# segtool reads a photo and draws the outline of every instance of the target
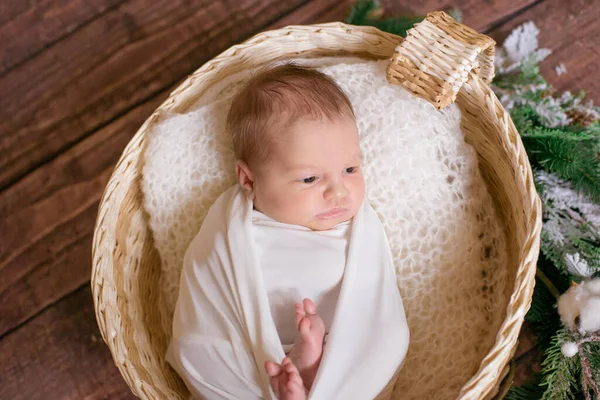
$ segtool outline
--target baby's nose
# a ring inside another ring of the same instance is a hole
[[[342,180],[331,183],[328,187],[326,191],[324,196],[326,200],[335,200],[343,198],[348,195],[348,191]]]

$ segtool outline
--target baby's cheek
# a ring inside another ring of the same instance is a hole
[[[360,180],[356,182],[356,185],[353,191],[352,198],[353,196],[353,203],[355,210],[356,213],[360,207],[361,206],[364,199],[365,193],[365,187],[364,180]]]
[[[293,204],[293,212],[297,214],[294,217],[304,219],[308,217],[312,217],[314,213],[315,203],[314,194],[311,195],[310,191],[304,191],[300,192],[292,193],[290,203]]]
[[[279,198],[278,207],[281,212],[297,217],[300,215],[300,211],[304,205],[304,196],[297,192],[293,191],[289,191]]]
[[[353,196],[356,197],[363,197],[365,192],[365,184],[364,179],[362,175],[358,175],[352,180],[351,187],[351,191]]]

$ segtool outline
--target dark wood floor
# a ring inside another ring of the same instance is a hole
[[[100,195],[123,148],[144,120],[188,74],[228,47],[260,31],[290,25],[342,20],[352,2],[347,0],[10,0],[0,3],[0,399],[127,399],[133,397],[114,365],[96,327],[89,285],[93,228]],[[559,90],[585,90],[597,104],[600,100],[600,81],[597,74],[600,48],[600,0],[432,0],[420,1],[382,1],[389,13],[410,12],[421,14],[432,10],[453,7],[462,9],[465,23],[501,41],[517,24],[533,19],[541,30],[541,45],[555,52],[543,63],[542,71]],[[530,334],[523,334],[518,380],[526,379],[536,364]],[[553,66],[564,62],[569,73],[557,77]]]

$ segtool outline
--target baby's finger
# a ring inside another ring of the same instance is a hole
[[[303,304],[297,303],[296,302],[295,309],[295,320],[297,329],[299,329],[299,325],[301,321],[306,315]]]
[[[265,369],[267,373],[270,377],[275,377],[281,374],[282,370],[282,366],[278,364],[271,361],[266,361],[265,364]]]
[[[290,372],[290,367],[292,371],[295,369],[294,365],[290,358],[286,356],[282,361],[281,367],[287,372]]]
[[[316,306],[313,301],[307,298],[306,297],[303,301],[304,309],[305,310],[307,314],[316,314]]]

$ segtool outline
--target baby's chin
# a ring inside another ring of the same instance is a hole
[[[304,226],[309,228],[314,231],[324,231],[332,229],[339,224],[349,221],[353,218],[353,216],[349,218],[348,217],[342,218],[330,219],[324,220],[316,219],[312,221],[307,224],[304,224]]]

